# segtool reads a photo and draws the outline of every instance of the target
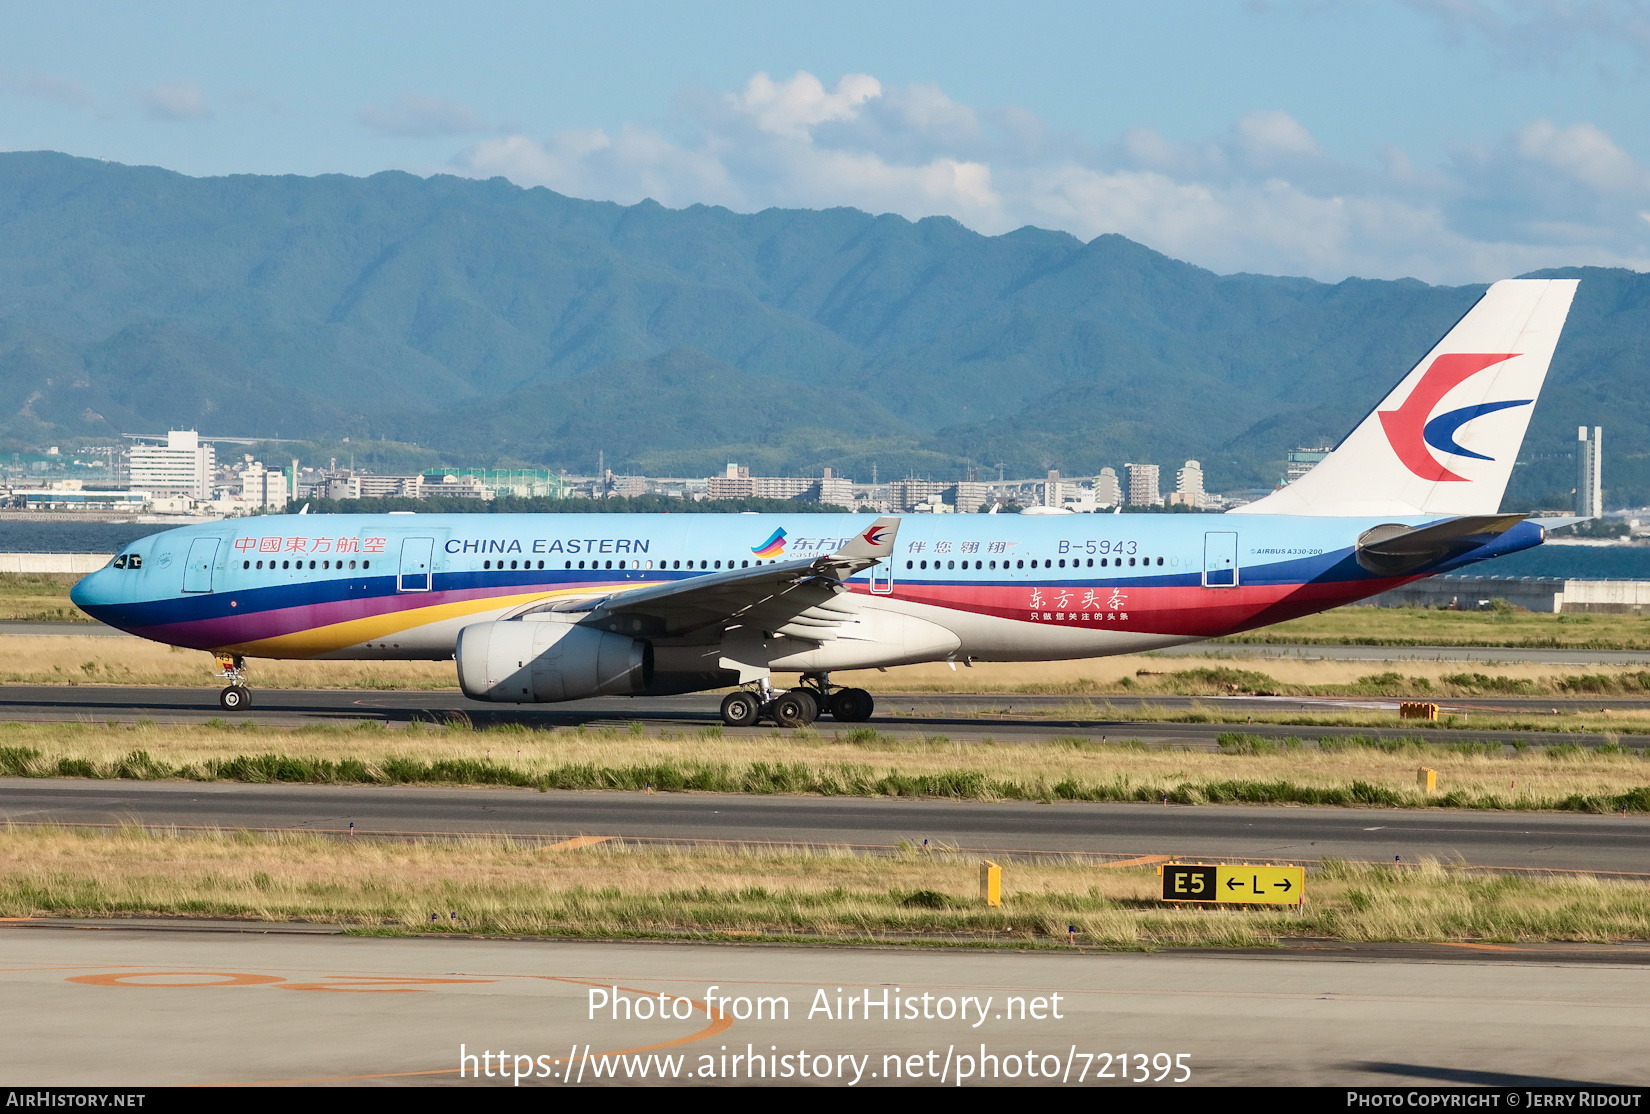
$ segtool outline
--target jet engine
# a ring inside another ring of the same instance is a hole
[[[479,623],[460,630],[455,653],[462,691],[471,699],[510,703],[557,702],[606,695],[629,695],[644,692],[651,682],[653,670],[652,644],[621,635],[564,623],[520,620]]]

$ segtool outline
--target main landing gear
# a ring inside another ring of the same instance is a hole
[[[827,673],[803,674],[798,688],[776,694],[766,679],[757,682],[753,688],[739,690],[725,697],[721,706],[721,719],[728,727],[751,727],[765,718],[782,727],[793,728],[807,726],[826,711],[841,722],[864,722],[870,718],[874,709],[874,700],[866,690],[831,685]]]
[[[218,669],[215,675],[230,682],[219,694],[219,703],[224,710],[234,712],[247,710],[251,705],[250,690],[246,684],[244,659],[241,655],[221,654],[216,655]]]

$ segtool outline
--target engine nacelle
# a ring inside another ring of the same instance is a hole
[[[506,703],[556,702],[606,695],[626,695],[644,692],[652,679],[653,657],[651,644],[625,636],[569,624],[539,621],[498,621],[471,625],[460,630],[455,653],[462,691],[472,699]]]

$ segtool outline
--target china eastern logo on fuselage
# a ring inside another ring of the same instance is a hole
[[[1377,412],[1394,453],[1413,474],[1425,480],[1466,482],[1466,477],[1458,476],[1442,465],[1428,450],[1428,446],[1446,454],[1482,460],[1495,459],[1461,446],[1454,438],[1460,427],[1479,417],[1505,409],[1531,405],[1534,400],[1488,402],[1432,416],[1432,411],[1445,395],[1476,373],[1515,357],[1518,353],[1496,354],[1449,353],[1436,358],[1402,404],[1395,410]]]
[[[751,551],[757,558],[773,558],[783,554],[786,544],[786,532],[781,528],[775,530],[771,536],[757,547],[752,547]]]

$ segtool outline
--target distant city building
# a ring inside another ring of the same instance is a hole
[[[1578,478],[1575,493],[1575,514],[1587,518],[1598,518],[1602,513],[1601,457],[1602,447],[1602,427],[1593,427],[1590,438],[1587,427],[1583,426],[1578,428]]]
[[[1195,460],[1186,460],[1186,467],[1175,472],[1175,490],[1182,495],[1195,495],[1203,498],[1203,465]]]
[[[287,478],[283,472],[266,468],[261,462],[249,460],[239,474],[241,485],[241,502],[251,508],[280,509],[288,504],[288,487]]]
[[[1167,503],[1172,506],[1182,505],[1200,509],[1215,509],[1221,507],[1224,501],[1220,496],[1208,493],[1204,488],[1204,480],[1200,462],[1189,459],[1182,468],[1177,471],[1176,490],[1168,496]]]
[[[1159,465],[1129,463],[1125,465],[1128,478],[1128,505],[1137,506],[1158,506],[1164,504],[1159,489]]]
[[[759,498],[782,499],[791,499],[807,494],[819,484],[819,480],[802,477],[751,477],[753,495]]]
[[[423,475],[390,475],[362,474],[354,477],[359,498],[367,499],[376,498],[422,498],[424,479]]]
[[[720,477],[710,477],[707,481],[707,497],[714,500],[723,499],[752,498],[755,493],[755,486],[751,479],[749,467],[730,462],[727,466],[725,474]]]
[[[451,497],[489,500],[494,497],[494,491],[472,475],[448,474],[427,474],[422,477],[420,488],[423,497]]]
[[[890,509],[897,511],[914,511],[919,504],[934,504],[943,501],[943,496],[951,485],[936,481],[916,479],[908,479],[887,483],[887,499]]]
[[[954,504],[958,513],[975,513],[990,500],[990,484],[973,479],[959,482],[955,487]]]
[[[80,480],[70,479],[52,483],[40,488],[14,488],[0,501],[1,505],[33,510],[115,510],[142,511],[150,498],[150,493],[137,490],[105,490],[86,488]]]
[[[850,507],[855,505],[855,483],[850,479],[835,476],[831,468],[825,468],[821,477],[752,476],[748,467],[730,463],[723,476],[714,476],[702,481],[689,481],[683,494],[695,498],[694,487],[703,483],[704,497],[711,499],[738,499],[743,498],[792,499]]]
[[[1286,470],[1283,482],[1286,486],[1303,476],[1332,451],[1329,447],[1308,448],[1297,449],[1287,453]]]
[[[637,476],[627,476],[613,477],[610,473],[608,487],[610,494],[620,497],[633,498],[647,494],[647,481],[645,477]]]
[[[216,465],[214,448],[209,444],[202,444],[196,431],[174,431],[168,432],[166,445],[135,445],[128,451],[131,486],[166,495],[183,495],[202,500],[210,499]]]
[[[1114,507],[1122,502],[1122,491],[1116,471],[1110,467],[1103,467],[1093,483],[1094,503],[1101,507]]]
[[[1064,502],[1064,490],[1067,485],[1062,482],[1058,470],[1049,470],[1047,474],[1041,493],[1041,505],[1048,507],[1061,507]]]
[[[854,485],[851,479],[834,476],[832,468],[826,467],[820,480],[816,481],[816,486],[804,493],[806,497],[823,504],[840,506],[850,508],[854,507]]]

